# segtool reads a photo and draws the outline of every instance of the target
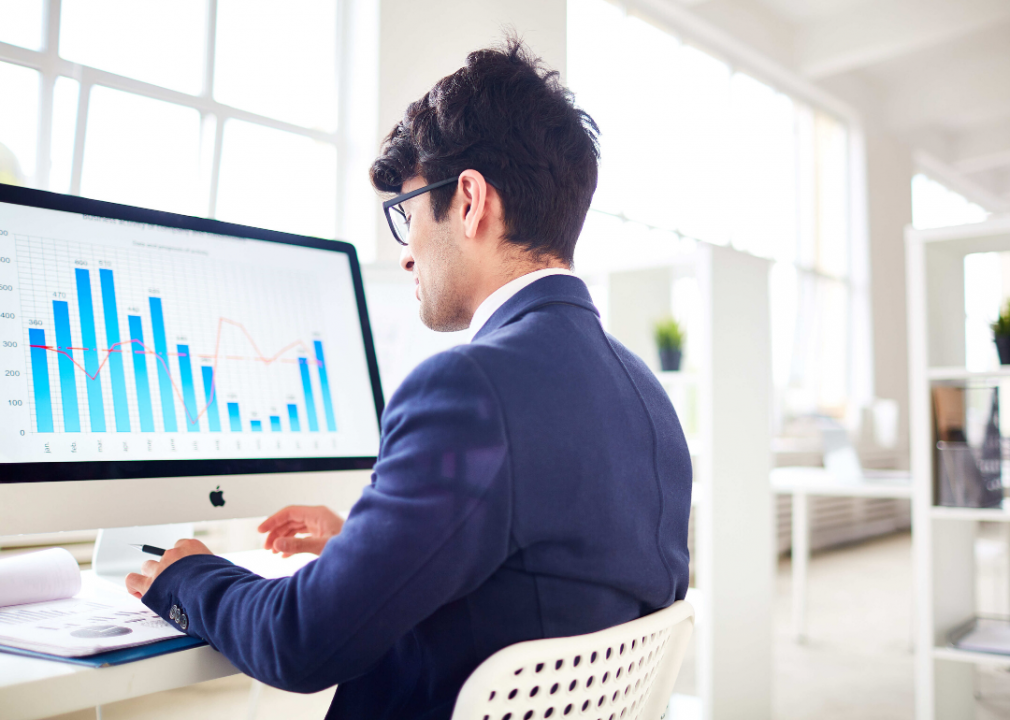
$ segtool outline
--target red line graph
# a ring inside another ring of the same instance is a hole
[[[40,348],[67,357],[81,373],[92,380],[97,379],[112,353],[131,352],[120,349],[124,345],[137,345],[143,350],[132,350],[136,354],[147,354],[154,355],[164,368],[170,380],[174,394],[181,402],[189,424],[196,424],[214,401],[216,393],[217,371],[224,325],[230,325],[239,329],[253,348],[254,357],[225,356],[225,359],[247,359],[263,363],[268,366],[276,362],[293,362],[282,359],[281,355],[299,346],[308,354],[309,345],[300,339],[287,344],[273,355],[268,357],[264,355],[247,329],[239,322],[221,317],[218,321],[213,355],[189,355],[201,358],[212,359],[213,375],[211,390],[206,402],[193,419],[182,393],[164,359],[156,352],[140,341],[133,339],[116,343],[109,348],[102,350],[86,348],[63,348],[47,345],[30,345],[31,348]],[[93,376],[68,352],[73,350],[104,352],[105,356]],[[310,362],[321,365],[317,359],[311,357]]]

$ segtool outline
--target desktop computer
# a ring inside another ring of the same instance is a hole
[[[290,503],[349,507],[367,482],[378,451],[383,400],[358,261],[353,245],[15,187],[0,187],[0,535],[177,523],[267,515]]]

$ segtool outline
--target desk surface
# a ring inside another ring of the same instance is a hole
[[[772,490],[777,494],[787,494],[804,493],[809,495],[845,497],[896,498],[912,498],[911,474],[906,471],[868,471],[862,478],[842,479],[833,475],[824,468],[818,467],[784,467],[773,469],[770,474]]]
[[[0,653],[0,703],[4,720],[26,720],[42,718],[236,674],[238,670],[219,653],[207,646],[203,646],[113,667],[97,668]],[[298,555],[285,559],[262,550],[225,554],[228,559],[265,577],[282,577],[291,574],[315,557],[311,555]],[[119,590],[98,579],[88,570],[82,573],[83,592],[101,593]]]

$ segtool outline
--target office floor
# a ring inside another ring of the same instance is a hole
[[[849,720],[895,720],[913,717],[913,656],[911,650],[912,577],[910,536],[903,533],[813,555],[810,568],[809,641],[801,646],[791,638],[790,564],[787,557],[779,562],[776,592],[774,662],[775,667],[774,720]],[[309,696],[294,695],[263,687],[254,717],[249,712],[249,679],[237,676],[103,707],[102,720],[133,720],[282,718],[322,719],[333,690]],[[1010,560],[1001,527],[982,532],[977,552],[980,602],[987,611],[1007,612],[1010,601]],[[978,673],[979,700],[975,720],[993,720],[1010,717],[1010,671],[988,670]],[[693,694],[695,678],[692,655],[688,655],[677,685],[677,693]],[[62,715],[58,720],[93,720],[94,711]],[[685,703],[676,715],[681,720],[692,714],[692,703]]]

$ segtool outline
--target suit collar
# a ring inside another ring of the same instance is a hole
[[[473,340],[477,340],[517,319],[521,316],[541,306],[554,303],[562,303],[578,306],[590,311],[599,316],[599,312],[593,303],[587,287],[580,278],[569,275],[552,275],[540,279],[520,290],[495,311],[475,335]]]

